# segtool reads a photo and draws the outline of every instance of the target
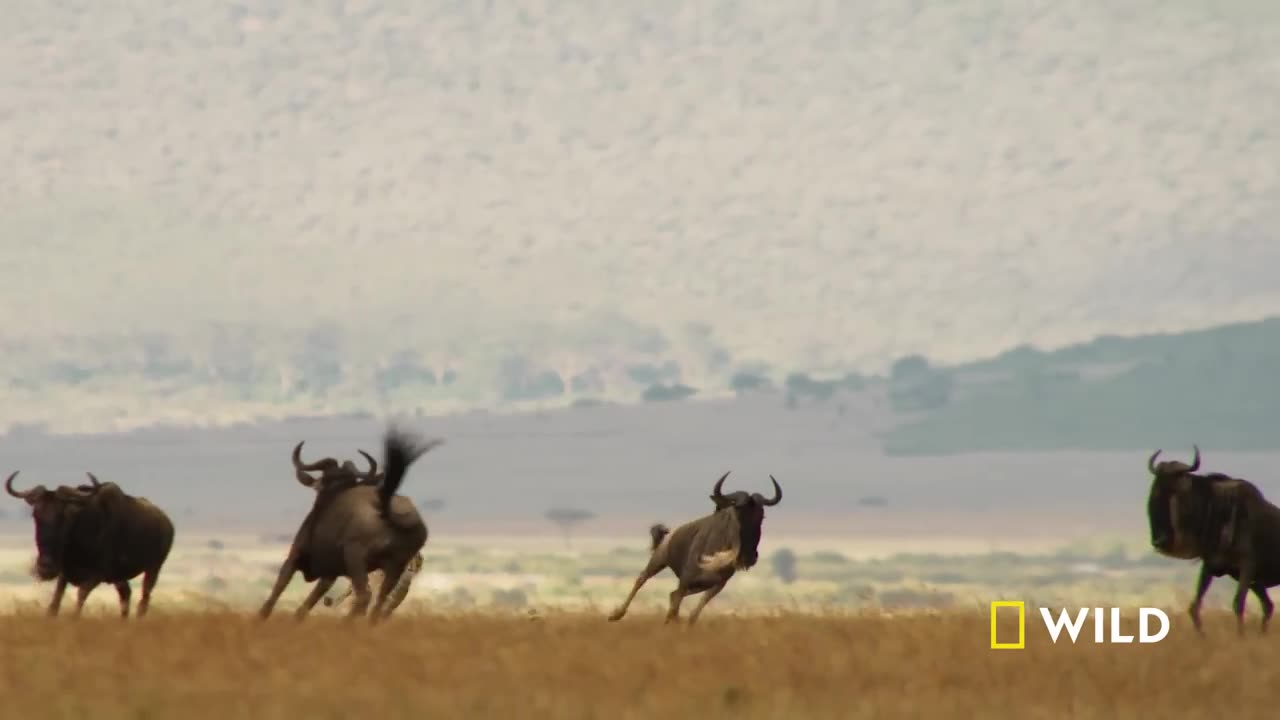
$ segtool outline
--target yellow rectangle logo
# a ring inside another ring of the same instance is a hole
[[[990,634],[990,649],[1025,649],[1025,603],[1021,601],[991,601],[990,606],[991,629]],[[1012,607],[1018,610],[1018,637],[1016,643],[999,643],[997,635],[997,610],[1002,607]]]

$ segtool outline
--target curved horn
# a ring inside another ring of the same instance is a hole
[[[728,471],[719,478],[713,487],[712,496],[715,499],[721,499],[723,496],[721,490],[723,483],[731,471]]]
[[[1194,452],[1194,458],[1188,472],[1194,472],[1198,470],[1201,463],[1201,458],[1198,446],[1193,444]]]
[[[94,489],[96,489],[102,486],[100,482],[93,473],[86,471],[86,474],[90,481]]]
[[[13,489],[12,483],[20,471],[15,471],[5,480],[5,489],[13,497],[26,500],[32,491],[30,490],[20,492]]]
[[[774,477],[770,474],[770,478],[775,490],[775,497],[769,500],[762,501],[762,504],[766,506],[776,506],[781,500],[783,495],[781,487]]]
[[[319,470],[324,463],[324,459],[311,464],[305,464],[301,459],[300,453],[305,441],[300,441],[295,447],[291,456],[293,464],[298,471],[314,471]]]
[[[1152,474],[1156,474],[1155,459],[1160,455],[1161,451],[1160,449],[1157,449],[1149,458],[1147,465],[1149,470]]]
[[[312,477],[302,470],[300,469],[295,471],[296,478],[303,486],[310,488],[314,486],[316,482],[316,478]]]
[[[368,481],[372,482],[376,481],[378,466],[377,461],[369,454],[361,449],[358,449],[358,453],[364,457],[369,462],[369,470],[363,474],[363,478]]]

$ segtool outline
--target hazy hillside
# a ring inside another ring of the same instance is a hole
[[[1280,267],[1280,8],[1271,3],[1082,2],[1013,10],[980,0],[926,6],[898,3],[697,3],[680,6],[591,3],[217,3],[198,0],[138,12],[88,3],[24,4],[0,26],[2,268],[0,335],[7,368],[0,394],[6,417],[89,431],[169,419],[194,421],[376,407],[468,408],[556,395],[550,372],[577,395],[632,400],[655,381],[721,389],[739,369],[883,372],[896,357],[918,352],[939,363],[959,363],[1028,342],[1051,347],[1107,333],[1183,329],[1261,317],[1280,308],[1273,268]]]
[[[1198,332],[1125,338],[1108,337],[1047,353],[1024,346],[989,360],[948,368],[923,370],[901,384],[924,414],[887,433],[886,450],[893,454],[928,454],[974,451],[1118,450],[1199,445],[1224,450],[1280,449],[1280,386],[1275,381],[1280,362],[1280,317],[1261,322],[1220,327]]]

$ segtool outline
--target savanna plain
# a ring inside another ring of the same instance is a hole
[[[1153,645],[1052,644],[1030,616],[1025,650],[990,650],[987,612],[967,610],[935,613],[731,614],[708,611],[695,626],[662,624],[660,615],[640,611],[612,624],[595,612],[402,612],[380,626],[321,615],[298,623],[285,611],[262,623],[248,613],[156,609],[143,621],[126,623],[99,609],[79,619],[47,620],[36,610],[0,618],[0,645],[6,656],[0,688],[8,717],[178,718],[429,717],[606,718],[881,718],[885,717],[1098,718],[1204,717],[1227,707],[1235,717],[1273,717],[1276,644],[1251,632],[1239,639],[1227,614],[1207,616],[1205,637],[1197,637],[1184,616],[1175,613],[1167,640]],[[1002,621],[1001,633],[1016,632],[1016,620]]]

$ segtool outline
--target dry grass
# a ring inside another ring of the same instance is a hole
[[[1268,717],[1274,696],[1268,661],[1280,658],[1275,642],[1255,635],[1236,639],[1226,616],[1214,617],[1200,640],[1179,615],[1165,643],[1141,646],[1052,646],[1037,624],[1029,623],[1026,651],[991,651],[985,613],[902,616],[804,616],[734,617],[710,611],[697,627],[663,627],[657,616],[636,614],[614,625],[596,615],[403,615],[375,628],[315,615],[298,625],[284,612],[263,625],[246,615],[156,612],[140,623],[124,624],[106,615],[51,621],[37,615],[0,618],[0,646],[6,651],[0,696],[10,717],[175,718],[425,717],[586,718],[848,718],[921,717],[1111,718],[1200,717],[1228,707],[1234,717]]]

